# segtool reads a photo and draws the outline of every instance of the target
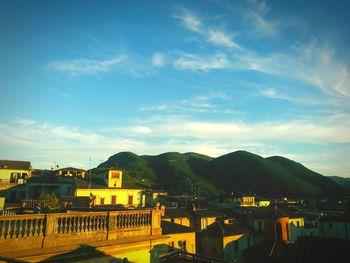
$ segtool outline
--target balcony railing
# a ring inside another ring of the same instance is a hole
[[[161,210],[153,209],[151,210],[135,210],[121,211],[99,212],[77,212],[67,213],[45,214],[17,215],[0,217],[0,253],[24,249],[36,249],[46,247],[53,247],[61,245],[74,244],[78,244],[86,242],[112,240],[116,240],[128,238],[138,238],[161,234],[160,219]]]

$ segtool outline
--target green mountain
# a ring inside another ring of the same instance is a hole
[[[339,187],[337,183],[330,181],[329,178],[313,171],[307,168],[301,164],[283,157],[279,156],[275,156],[267,158],[267,159],[277,163],[284,167],[284,168],[290,172],[295,176],[303,180],[307,181],[320,189],[322,191],[318,194],[322,196],[336,197],[340,194],[345,194],[343,187]]]
[[[310,170],[297,162],[278,156],[266,158],[244,151],[238,151],[215,158],[196,153],[184,153],[170,152],[152,156],[147,155],[139,156],[130,152],[123,152],[113,155],[105,162],[100,165],[95,169],[118,168],[124,170],[123,187],[141,187],[163,189],[172,194],[189,194],[201,197],[213,197],[222,191],[228,194],[232,192],[253,193],[268,197],[280,197],[284,196],[295,197],[307,197],[318,196],[336,198],[344,196],[350,192],[330,179]]]
[[[337,183],[337,184],[350,191],[350,178],[346,178],[337,176],[328,176],[328,178]]]
[[[139,187],[154,188],[158,188],[157,177],[153,170],[149,167],[147,162],[141,157],[131,152],[121,152],[112,156],[105,162],[101,164],[97,167],[98,170],[112,168],[116,168],[124,170],[123,177],[123,187],[128,188]]]

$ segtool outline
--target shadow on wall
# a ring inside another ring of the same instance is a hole
[[[126,258],[116,258],[106,254],[103,252],[96,249],[96,247],[84,244],[81,244],[78,248],[69,252],[60,254],[46,259],[38,262],[62,263],[63,262],[82,262],[87,263],[91,262],[100,263],[120,263],[133,262],[131,261],[130,261]]]

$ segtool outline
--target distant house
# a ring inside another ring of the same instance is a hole
[[[187,208],[182,208],[170,207],[165,209],[165,213],[163,217],[162,216],[162,220],[178,224],[189,227],[191,226],[191,221],[193,216]]]
[[[145,194],[147,190],[138,188],[133,189],[131,188],[122,188],[123,173],[121,170],[109,169],[90,178],[82,178],[79,176],[44,176],[32,178],[28,181],[26,198],[29,199],[38,199],[41,193],[53,193],[60,197],[67,196],[90,198],[90,206],[113,206],[122,205],[126,207],[143,207],[147,205],[146,202]]]
[[[324,216],[320,218],[320,227],[321,235],[322,237],[331,238],[336,238],[340,239],[349,240],[350,238],[350,216]]]
[[[176,249],[185,251],[191,253],[195,254],[196,252],[196,234],[194,229],[189,227],[163,220],[161,221],[162,233],[162,234],[167,236],[170,237],[168,243],[168,248],[171,250],[176,250]]]
[[[222,221],[218,220],[199,233],[199,238],[197,239],[199,243],[199,249],[198,253],[207,256],[215,258],[222,259],[226,261],[234,262],[242,262],[242,251],[246,249],[252,245],[251,240],[249,233],[249,230],[239,225],[231,224],[226,224]]]
[[[3,160],[0,160],[0,180],[12,183],[23,184],[25,183],[27,179],[31,177],[31,169],[32,171],[31,163],[28,161]]]
[[[197,230],[198,231],[200,231],[206,228],[217,221],[219,219],[223,218],[223,214],[219,213],[219,212],[207,209],[193,209],[193,213],[192,222],[191,226]]]
[[[53,171],[54,175],[59,176],[73,176],[78,177],[85,178],[86,174],[86,171],[84,169],[80,169],[72,167],[65,167],[67,168],[63,168],[57,169]]]

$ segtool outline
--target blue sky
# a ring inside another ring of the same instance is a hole
[[[215,157],[232,151],[245,150],[264,156],[281,155],[302,163],[308,167],[326,175],[350,176],[350,81],[349,63],[350,59],[350,4],[346,1],[133,1],[0,1],[0,159],[30,160],[35,168],[49,168],[55,162],[61,166],[94,167],[113,154],[122,151],[132,151],[138,154],[158,154],[169,151],[187,152],[194,151]]]

